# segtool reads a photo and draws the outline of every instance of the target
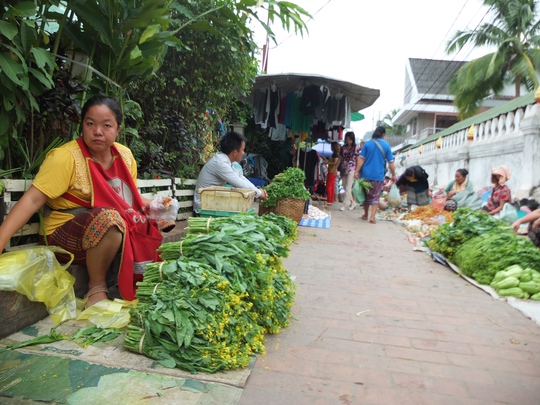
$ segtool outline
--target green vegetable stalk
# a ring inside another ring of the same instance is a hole
[[[471,209],[466,207],[462,207],[455,211],[454,219],[452,223],[445,223],[438,227],[432,234],[428,242],[428,246],[432,251],[440,253],[448,260],[453,262],[455,253],[461,245],[473,238],[480,235],[484,235],[489,232],[498,233],[512,233],[512,229],[504,222],[497,219],[481,211]]]
[[[502,233],[494,231],[472,238],[457,249],[454,259],[455,264],[459,267],[464,274],[473,278],[482,284],[491,284],[499,271],[503,271],[514,265],[518,265],[522,268],[529,268],[537,271],[540,270],[540,251],[530,240],[511,233]],[[509,274],[517,270],[517,268],[512,269]]]
[[[290,167],[283,172],[275,176],[272,183],[264,187],[267,192],[268,196],[267,200],[261,200],[259,204],[264,207],[272,207],[276,206],[279,199],[286,198],[294,198],[306,200],[312,198],[306,189],[304,183],[306,178],[304,173],[301,169]]]

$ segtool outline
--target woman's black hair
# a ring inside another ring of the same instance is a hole
[[[347,137],[349,137],[352,141],[352,147],[356,148],[356,138],[354,132],[350,131],[349,131],[345,134],[344,141],[344,146],[347,146],[346,141]]]
[[[461,169],[457,169],[456,172],[459,172],[463,177],[467,177],[468,173],[468,171],[466,169],[462,168]]]
[[[245,137],[237,132],[231,131],[226,134],[220,141],[220,149],[222,153],[228,155],[235,150],[240,150],[241,146],[242,146],[242,142],[246,142]]]
[[[101,95],[97,95],[90,98],[84,105],[81,112],[81,122],[83,121],[89,109],[94,106],[99,105],[105,105],[112,111],[115,116],[118,126],[122,125],[123,116],[121,108],[117,101],[111,97]]]
[[[383,137],[386,133],[386,129],[382,126],[377,126],[372,135],[372,139],[378,139]]]

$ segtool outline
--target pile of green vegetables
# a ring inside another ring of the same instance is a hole
[[[536,300],[540,301],[540,272],[530,268],[523,269],[520,265],[513,265],[504,270],[497,272],[494,277],[490,285],[495,289],[500,296],[511,296],[517,298]]]
[[[291,219],[273,214],[261,217],[247,213],[225,218],[190,218],[185,238],[179,242],[164,243],[158,250],[164,262],[147,265],[143,283],[138,283],[137,296],[139,303],[132,313],[132,323],[124,345],[130,350],[144,354],[169,367],[177,367],[191,371],[203,371],[210,372],[237,367],[245,367],[251,354],[264,351],[263,339],[265,333],[276,333],[290,324],[290,320],[295,288],[289,273],[282,265],[282,258],[287,256],[289,251],[286,245],[296,237],[296,227]]]
[[[192,372],[203,371],[212,373],[224,369],[248,366],[249,356],[257,352],[264,352],[263,331],[253,320],[253,315],[250,311],[250,304],[244,300],[244,294],[237,294],[226,280],[215,270],[207,265],[182,258],[181,259],[148,265],[143,282],[138,283],[137,296],[139,301],[136,307],[131,310],[131,318],[124,344],[128,350],[142,354],[157,360],[161,365],[171,368],[176,367]]]
[[[427,244],[431,251],[437,252],[441,254],[448,260],[453,262],[454,256],[461,245],[473,238],[480,235],[485,235],[490,232],[497,233],[512,233],[512,229],[504,222],[497,219],[481,211],[463,207],[456,210],[454,214],[454,220],[450,223],[445,223],[438,227],[431,235],[430,239]]]
[[[533,271],[540,271],[540,251],[529,239],[516,235],[506,223],[490,216],[486,213],[468,208],[459,208],[455,213],[453,222],[440,225],[431,236],[428,245],[431,250],[442,254],[449,261],[455,263],[463,274],[474,279],[481,284],[490,285],[498,274],[515,265]],[[507,285],[503,284],[500,289],[504,290]]]
[[[540,251],[530,240],[514,234],[515,233],[501,233],[497,231],[491,231],[487,233],[473,238],[468,241],[458,248],[454,257],[454,262],[460,269],[464,275],[471,277],[482,284],[490,284],[493,280],[495,274],[513,265],[519,265],[525,268],[529,268],[540,271]]]
[[[306,179],[305,174],[301,169],[291,167],[275,176],[272,183],[264,187],[268,195],[268,199],[260,201],[260,205],[264,207],[272,207],[276,206],[279,199],[286,198],[294,198],[307,200],[311,197],[304,185]]]

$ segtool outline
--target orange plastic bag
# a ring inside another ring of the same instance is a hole
[[[444,210],[446,204],[447,198],[445,197],[441,197],[443,198],[433,198],[432,203],[431,201],[430,206],[433,206],[441,210]]]

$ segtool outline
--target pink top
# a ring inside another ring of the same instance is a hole
[[[343,159],[342,168],[347,172],[355,171],[356,167],[357,159],[360,153],[360,147],[356,147],[350,149],[345,146],[341,147],[341,155]]]
[[[500,207],[503,203],[511,201],[511,192],[508,186],[504,185],[496,190],[493,188],[488,198],[487,203],[487,208],[491,211],[496,208]]]

